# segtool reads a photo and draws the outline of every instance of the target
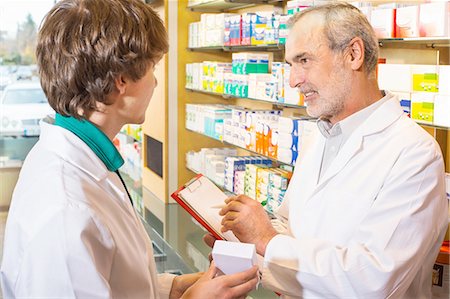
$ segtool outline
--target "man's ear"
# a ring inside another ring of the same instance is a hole
[[[126,92],[127,86],[127,80],[123,75],[119,75],[115,80],[115,85],[120,95],[122,95]]]
[[[349,61],[350,65],[353,70],[358,70],[362,68],[364,61],[364,55],[365,57],[364,48],[364,43],[361,38],[357,37],[354,37],[349,44]]]

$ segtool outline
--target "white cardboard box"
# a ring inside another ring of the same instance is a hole
[[[232,274],[243,271],[247,270],[253,266],[257,264],[257,258],[255,246],[254,244],[242,243],[217,240],[214,244],[212,252],[213,259],[217,268],[218,268],[225,274]]]
[[[412,88],[411,65],[403,64],[378,64],[378,81],[380,89],[392,91],[403,92],[411,92]]]
[[[450,127],[450,95],[437,95],[434,100],[434,124],[440,126]]]

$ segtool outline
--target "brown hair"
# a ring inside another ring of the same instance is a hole
[[[120,75],[126,76],[135,81],[143,77],[151,65],[158,62],[168,50],[167,34],[162,21],[151,7],[139,0],[62,0],[57,3],[46,16],[40,28],[36,50],[41,84],[50,104],[55,111],[65,116],[84,117],[78,113],[80,108],[85,112],[96,110],[96,102],[101,102],[107,104],[107,97],[115,88],[115,79]]]
[[[350,42],[355,37],[359,37],[363,40],[364,46],[364,69],[369,76],[376,68],[379,53],[378,42],[374,30],[363,13],[357,8],[349,3],[341,2],[333,2],[308,8],[294,15],[289,21],[291,27],[305,15],[311,13],[317,13],[324,16],[324,33],[328,40],[329,48],[334,51],[342,51],[346,49]]]

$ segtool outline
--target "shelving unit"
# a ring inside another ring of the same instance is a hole
[[[200,47],[188,48],[189,51],[198,52],[207,52],[211,51],[222,52],[228,52],[251,51],[266,51],[271,52],[284,51],[285,46],[283,45],[285,44],[267,44],[269,45],[265,45],[243,46],[220,46],[204,47]]]
[[[279,164],[284,164],[294,166],[294,165],[284,162],[272,157],[267,156],[252,150],[228,142],[216,139],[207,135],[197,132],[187,129],[189,131],[195,133],[213,140],[219,141],[221,143],[225,146],[230,146],[238,148],[242,150],[246,151],[251,154],[265,157]]]
[[[192,92],[208,94],[210,95],[219,96],[225,99],[239,99],[253,101],[264,103],[268,103],[273,105],[277,107],[285,107],[290,108],[303,109],[307,107],[291,104],[264,100],[251,98],[242,98],[232,95],[213,92],[203,90],[187,88],[185,89]]]
[[[209,0],[211,1],[206,1],[202,3],[190,5],[187,6],[188,9],[194,12],[226,12],[235,10],[242,9],[262,4],[280,4],[284,1],[280,0],[221,0]]]

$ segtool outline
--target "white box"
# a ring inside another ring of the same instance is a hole
[[[216,266],[219,269],[225,274],[232,274],[250,269],[252,267],[257,264],[257,258],[255,244],[233,242],[229,242],[220,240],[216,240],[212,252],[212,256]]]
[[[450,95],[437,95],[434,100],[434,124],[439,126],[450,127]]]
[[[380,9],[373,9],[371,13],[371,24],[378,38],[390,38],[394,37],[395,27],[394,18],[395,20],[395,9],[389,8],[384,8]]]
[[[439,68],[439,94],[446,95],[450,95],[450,65],[440,65]]]
[[[420,32],[420,36],[425,37],[444,37],[450,35],[450,15],[450,4],[447,0],[443,2],[426,3],[420,5],[420,15],[419,20]]]
[[[402,92],[411,92],[412,88],[411,65],[403,64],[378,64],[378,80],[379,88],[383,90],[395,91]]]
[[[403,37],[401,38],[410,37],[420,37],[419,26],[419,5],[412,5],[414,6],[409,6],[397,8],[396,15],[396,37]]]

